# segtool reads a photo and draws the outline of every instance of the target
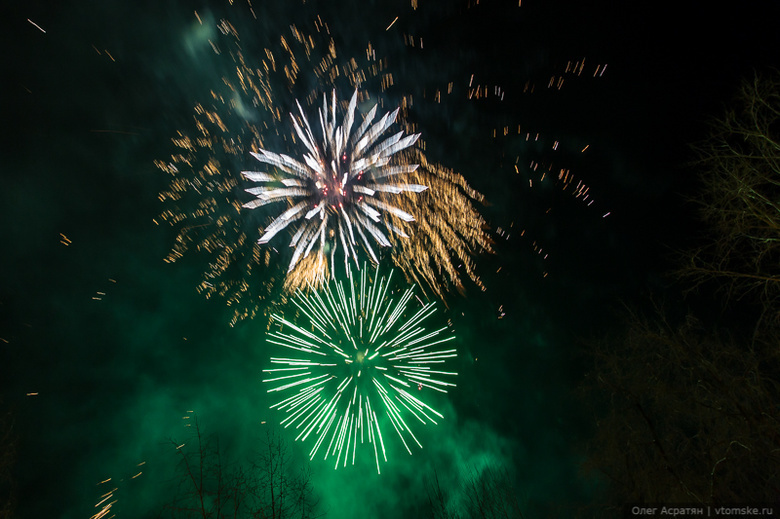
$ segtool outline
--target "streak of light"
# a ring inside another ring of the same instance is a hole
[[[27,21],[30,23],[42,32],[45,33],[47,32],[36,23],[32,21],[32,20],[28,18]]]

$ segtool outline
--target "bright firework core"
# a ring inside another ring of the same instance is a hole
[[[366,349],[366,352],[361,351],[357,351],[355,355],[355,359],[354,362],[355,362],[359,365],[363,365],[365,359],[368,352]]]
[[[380,357],[375,357],[365,350],[356,350],[350,359],[345,359],[345,367],[344,378],[351,378],[355,387],[359,393],[368,394],[373,390],[373,385],[372,380],[377,376],[381,376],[381,371],[377,369],[377,365],[382,363],[384,359]]]
[[[336,208],[343,208],[345,204],[349,204],[353,196],[353,184],[360,182],[363,176],[363,170],[357,174],[352,183],[342,183],[344,176],[349,170],[349,157],[344,151],[338,161],[326,161],[321,165],[326,172],[326,175],[318,176],[316,180],[313,180],[314,186],[312,190],[311,207],[316,207],[320,201],[325,200],[328,208],[332,211]],[[361,201],[363,196],[359,196],[356,201]]]
[[[354,464],[358,450],[372,450],[378,473],[381,460],[387,461],[384,428],[391,426],[404,448],[411,454],[412,441],[422,448],[409,423],[434,423],[444,416],[422,400],[432,392],[444,393],[456,384],[449,381],[456,373],[442,370],[446,360],[457,356],[456,349],[442,346],[456,338],[446,326],[431,330],[425,324],[436,312],[434,302],[415,306],[413,287],[394,295],[388,278],[380,277],[377,270],[367,271],[365,264],[357,275],[348,270],[349,283],[333,281],[321,291],[300,292],[291,300],[296,319],[273,315],[279,329],[268,334],[267,342],[283,347],[286,356],[271,357],[272,368],[264,370],[268,377],[262,382],[272,384],[268,392],[283,394],[285,398],[271,406],[287,414],[280,422],[285,428],[292,427],[299,431],[296,440],[311,438],[315,442],[310,453],[312,459],[319,453],[326,459],[335,457],[335,467]]]
[[[354,377],[355,381],[357,385],[368,383],[376,374],[377,367],[383,364],[384,357],[378,357],[379,352],[373,352],[368,348],[355,351],[351,359],[345,359],[345,365],[350,369],[350,376]],[[385,365],[384,370],[388,369]]]
[[[330,264],[332,268],[336,250],[341,246],[346,266],[350,257],[357,263],[357,250],[364,248],[373,261],[379,263],[374,246],[391,247],[391,235],[409,238],[393,221],[393,217],[409,223],[415,221],[414,216],[400,208],[396,198],[404,192],[419,193],[427,189],[425,185],[408,183],[402,178],[417,169],[418,165],[404,162],[405,155],[397,153],[412,146],[419,139],[419,133],[403,137],[403,130],[381,140],[384,133],[396,120],[399,110],[387,113],[375,122],[376,104],[365,116],[361,124],[356,125],[357,89],[353,94],[340,125],[336,123],[337,102],[335,89],[329,106],[325,97],[319,113],[320,130],[316,137],[302,107],[298,102],[299,118],[290,113],[296,136],[303,148],[299,150],[300,160],[262,149],[250,154],[260,162],[273,167],[270,172],[242,171],[247,180],[267,184],[245,190],[257,198],[242,207],[250,209],[285,201],[288,208],[267,225],[258,241],[262,244],[268,243],[276,234],[290,226],[296,228],[289,244],[294,250],[288,271],[312,253],[324,255],[330,250]]]

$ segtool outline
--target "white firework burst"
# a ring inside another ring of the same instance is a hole
[[[395,122],[399,109],[387,113],[375,122],[376,105],[368,112],[360,126],[355,125],[357,90],[353,94],[340,126],[336,122],[336,93],[334,89],[329,106],[325,95],[319,114],[321,134],[318,140],[300,104],[296,101],[300,117],[290,114],[295,132],[305,149],[300,160],[263,149],[251,153],[254,158],[275,168],[273,172],[243,171],[242,175],[249,180],[264,184],[245,190],[257,198],[242,206],[249,209],[287,201],[288,208],[267,226],[259,240],[260,245],[267,243],[278,233],[291,226],[297,226],[289,244],[294,250],[288,271],[292,271],[299,262],[313,252],[327,258],[329,251],[331,266],[340,244],[346,265],[350,257],[357,262],[357,251],[362,245],[374,261],[379,262],[373,246],[391,247],[391,234],[408,238],[383,212],[409,222],[414,221],[414,217],[393,203],[393,196],[405,192],[420,193],[428,188],[424,185],[407,183],[397,180],[417,170],[418,164],[404,164],[397,153],[413,145],[421,134],[404,135],[403,130],[383,139],[383,133]]]

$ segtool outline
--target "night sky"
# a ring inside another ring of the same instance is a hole
[[[685,247],[700,230],[687,199],[697,188],[687,144],[704,137],[708,119],[720,114],[743,78],[778,64],[776,39],[777,2],[750,0],[719,7],[692,2],[672,4],[548,1],[420,2],[414,11],[408,1],[329,2],[255,1],[253,19],[245,2],[107,1],[11,2],[0,8],[2,48],[2,115],[0,213],[0,407],[11,413],[18,451],[13,473],[18,490],[17,517],[88,518],[94,513],[106,477],[118,482],[118,517],[153,517],[165,502],[177,461],[173,443],[190,439],[181,417],[194,410],[205,434],[214,434],[233,459],[246,459],[280,417],[260,380],[270,354],[265,316],[228,326],[232,313],[219,298],[206,300],[195,291],[208,260],[195,252],[172,264],[162,262],[175,240],[175,229],[153,223],[163,209],[157,197],[168,181],[153,162],[175,152],[170,140],[178,130],[191,129],[193,108],[217,88],[232,62],[212,52],[207,29],[223,18],[231,20],[247,47],[259,51],[295,26],[310,28],[318,15],[328,24],[341,56],[361,55],[369,42],[385,57],[397,83],[386,95],[390,102],[407,92],[415,92],[414,118],[426,142],[428,158],[460,172],[487,200],[479,208],[491,227],[496,253],[475,258],[486,292],[467,282],[465,295],[448,294],[446,314],[456,328],[458,386],[439,402],[446,418],[439,425],[418,428],[423,448],[410,455],[394,449],[381,477],[364,465],[333,471],[329,463],[311,462],[313,488],[329,518],[414,517],[427,500],[425,482],[436,470],[444,487],[457,490],[468,471],[507,470],[528,517],[568,516],[598,497],[600,481],[581,476],[582,448],[593,428],[594,414],[576,396],[588,364],[587,343],[609,332],[623,304],[645,305],[648,294],[677,294],[665,279],[675,249]],[[529,184],[531,161],[566,169],[590,188],[591,206],[553,182]],[[467,99],[472,79],[504,93],[504,98]],[[456,93],[436,104],[428,92],[453,82]],[[284,432],[296,461],[304,462],[309,449]],[[564,74],[566,63],[584,60],[586,74]],[[566,77],[562,89],[547,88],[550,77]],[[501,136],[502,128],[521,125],[522,135]],[[407,34],[424,41],[422,48],[405,44]],[[540,133],[537,143],[524,142],[525,132]]]

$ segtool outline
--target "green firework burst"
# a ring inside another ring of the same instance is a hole
[[[447,326],[431,330],[424,325],[436,311],[434,302],[424,303],[414,296],[414,286],[394,295],[390,287],[392,275],[380,277],[378,268],[369,273],[365,267],[358,273],[348,272],[348,282],[333,281],[320,291],[298,292],[291,302],[297,312],[296,323],[276,313],[273,318],[280,328],[268,334],[268,342],[295,351],[290,357],[271,357],[272,368],[264,370],[270,393],[279,393],[286,398],[270,406],[286,413],[281,425],[299,430],[296,440],[304,441],[311,437],[314,444],[310,452],[311,460],[319,454],[335,459],[335,468],[355,463],[357,450],[372,450],[378,474],[381,460],[387,461],[383,428],[390,424],[410,455],[412,441],[422,448],[409,423],[435,423],[444,416],[421,399],[429,390],[446,393],[457,373],[441,370],[447,359],[457,357],[456,349],[447,346],[455,337]]]

